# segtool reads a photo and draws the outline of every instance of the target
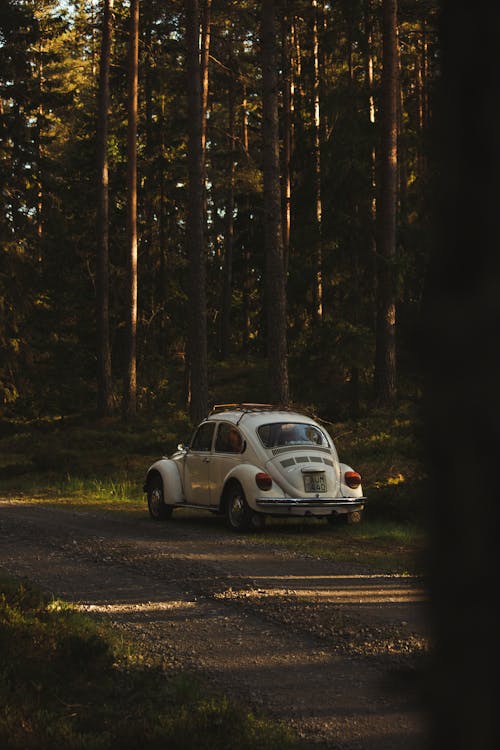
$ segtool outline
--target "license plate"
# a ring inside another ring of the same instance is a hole
[[[322,473],[308,473],[303,475],[304,479],[304,487],[306,492],[326,492],[326,476]]]

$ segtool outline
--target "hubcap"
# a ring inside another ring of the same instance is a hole
[[[150,494],[150,505],[153,513],[157,514],[161,507],[161,501],[162,497],[161,492],[158,488],[154,488]]]
[[[236,495],[231,498],[230,503],[230,515],[231,519],[235,524],[239,525],[243,519],[245,507],[244,506],[244,502],[242,496]]]

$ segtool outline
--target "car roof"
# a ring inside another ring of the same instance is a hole
[[[289,409],[265,404],[227,404],[214,406],[207,419],[211,421],[227,421],[239,425],[242,421],[250,427],[250,423],[255,427],[272,422],[287,422],[291,421],[307,423],[316,423],[312,418]]]

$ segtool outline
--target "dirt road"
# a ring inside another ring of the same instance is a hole
[[[0,568],[33,581],[57,595],[76,602],[91,613],[111,619],[129,637],[139,640],[146,658],[160,659],[167,670],[197,672],[227,694],[241,699],[254,710],[294,725],[307,746],[345,750],[414,750],[426,747],[426,719],[423,703],[422,665],[428,645],[425,587],[413,578],[373,572],[355,564],[342,564],[300,555],[273,546],[271,532],[264,531],[258,538],[232,535],[218,518],[178,516],[163,524],[119,513],[59,506],[31,505],[18,500],[0,499]]]

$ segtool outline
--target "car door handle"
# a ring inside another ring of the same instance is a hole
[[[210,459],[208,458],[204,458],[203,461],[203,463],[209,463],[210,461]]]

